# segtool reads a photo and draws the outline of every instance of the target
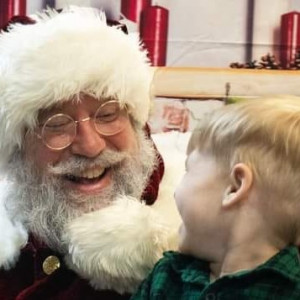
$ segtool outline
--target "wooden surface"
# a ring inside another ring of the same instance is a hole
[[[229,91],[229,97],[250,97],[280,95],[295,95],[300,96],[300,71],[264,70],[251,69],[211,68],[157,67],[153,69],[154,75],[153,88],[154,94],[158,97],[165,97],[188,98],[198,99],[219,98],[224,98]]]

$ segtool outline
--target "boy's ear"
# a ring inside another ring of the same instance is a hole
[[[222,201],[222,206],[225,208],[230,206],[233,205],[241,200],[246,198],[249,192],[253,182],[253,173],[252,171],[246,164],[242,163],[237,163],[232,169],[232,171],[230,177],[230,183],[225,192]]]

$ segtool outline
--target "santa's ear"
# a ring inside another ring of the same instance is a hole
[[[226,189],[222,201],[222,207],[228,207],[233,205],[244,199],[246,199],[252,185],[253,181],[253,174],[251,169],[246,164],[242,163],[237,163],[232,169],[230,177],[230,184]]]

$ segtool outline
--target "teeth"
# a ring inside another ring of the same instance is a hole
[[[85,170],[75,175],[78,177],[81,177],[91,179],[96,178],[100,176],[104,173],[105,169],[101,167],[97,166],[99,167],[93,167],[95,168]]]

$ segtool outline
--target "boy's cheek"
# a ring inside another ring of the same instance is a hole
[[[182,181],[177,187],[174,194],[175,203],[180,214],[182,213],[180,213],[184,204],[183,203],[184,198],[182,198],[183,193],[182,188]]]
[[[188,253],[188,240],[186,230],[184,224],[182,223],[179,228],[179,245],[178,247],[180,252],[184,253]]]

